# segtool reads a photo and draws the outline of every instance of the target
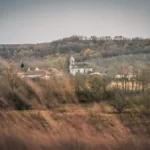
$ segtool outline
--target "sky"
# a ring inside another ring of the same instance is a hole
[[[121,35],[127,37],[143,37],[145,38],[150,37],[150,12],[149,14],[150,6],[150,0],[0,0],[0,44],[13,44],[36,43],[49,42],[55,40],[65,37],[76,35],[88,36],[89,37],[94,35],[99,37],[102,36],[113,36]]]

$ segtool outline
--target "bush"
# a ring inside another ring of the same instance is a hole
[[[117,89],[117,90],[114,91],[115,93],[112,101],[109,102],[110,105],[120,114],[128,108],[129,108],[129,103],[130,105],[128,98],[127,97],[123,92],[123,91]]]
[[[80,102],[99,102],[103,100],[107,100],[106,99],[111,97],[111,91],[107,89],[107,86],[109,82],[110,81],[106,78],[98,76],[86,77],[88,78],[81,76],[77,76],[75,80],[76,80],[75,86],[76,88],[76,94]]]

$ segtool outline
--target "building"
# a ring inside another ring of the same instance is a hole
[[[39,69],[37,66],[34,70],[33,68],[28,68],[27,72],[18,72],[17,75],[22,78],[28,78],[32,79],[35,78],[46,79],[47,80],[51,78],[52,77],[64,76],[63,75],[61,72],[54,68],[43,69]]]
[[[91,76],[96,76],[94,75],[99,76],[107,76],[107,74],[106,73],[94,72],[89,74]]]
[[[75,76],[75,75],[80,74],[87,74],[92,72],[93,70],[93,68],[89,67],[87,63],[75,63],[75,59],[72,55],[69,61],[69,73]]]
[[[38,70],[34,71],[30,70],[30,71],[25,72],[23,77],[28,78],[48,78],[46,77],[50,76],[48,72],[44,70]]]

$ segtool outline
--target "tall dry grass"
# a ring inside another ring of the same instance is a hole
[[[19,68],[11,67],[7,63],[5,66],[5,70],[0,74],[0,78],[2,82],[0,82],[0,108],[6,110],[15,109],[19,110],[36,109],[47,109],[56,107],[60,104],[65,103],[73,103],[77,102],[77,100],[74,89],[72,85],[71,81],[68,77],[62,76],[64,77],[51,77],[51,79],[50,80],[36,79],[31,80],[31,79],[20,78],[17,74]]]
[[[121,123],[115,116],[98,114],[91,116],[91,114],[83,111],[83,113],[74,113],[76,112],[68,113],[54,113],[47,111],[38,111],[12,112],[12,111],[5,113],[1,112],[0,115],[1,120],[4,120],[0,124],[0,149],[5,150],[31,150],[35,149],[40,150],[101,150],[127,150],[131,149],[140,150],[148,150],[150,145],[149,138],[143,136],[139,137],[132,134],[128,128],[124,127]]]
[[[114,114],[109,114],[105,113],[111,108],[104,108],[103,103],[97,104],[87,104],[90,109],[84,107],[79,105],[76,90],[76,84],[82,93],[86,94],[87,87],[84,82],[83,78],[75,79],[71,79],[67,77],[59,78],[52,78],[49,80],[43,80],[35,79],[37,80],[22,79],[15,75],[18,68],[4,72],[0,77],[2,82],[0,82],[0,149],[5,150],[34,150],[32,149],[41,150],[127,150],[131,149],[140,150],[148,150],[150,146],[150,137],[149,139],[150,128],[147,128],[146,132],[142,132],[141,129],[150,126],[147,118],[144,123],[142,119],[138,121],[134,118],[129,121],[124,122]],[[94,91],[87,91],[90,94],[94,94],[94,92],[100,93],[105,90],[104,85],[101,91],[97,87],[98,84],[90,85],[95,86]],[[135,119],[136,121],[136,127],[133,131],[133,124],[129,124]],[[71,107],[71,104],[76,104],[75,107]],[[6,69],[10,66],[5,65]],[[23,110],[21,111],[15,111],[17,110]]]

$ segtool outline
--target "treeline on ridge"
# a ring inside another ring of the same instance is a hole
[[[122,55],[136,54],[145,53],[149,53],[150,51],[150,39],[145,39],[137,37],[131,39],[120,36],[115,36],[117,37],[112,38],[108,36],[104,37],[100,37],[92,36],[90,38],[79,36],[70,36],[72,37],[65,38],[51,42],[47,43],[31,44],[19,44],[13,45],[9,44],[1,44],[0,47],[0,57],[6,59],[20,60],[21,59],[25,57],[28,58],[43,58],[49,55],[57,56],[58,55],[66,55],[74,53],[79,53],[81,56],[86,49],[90,49],[100,56],[105,58],[110,57],[112,57]]]

